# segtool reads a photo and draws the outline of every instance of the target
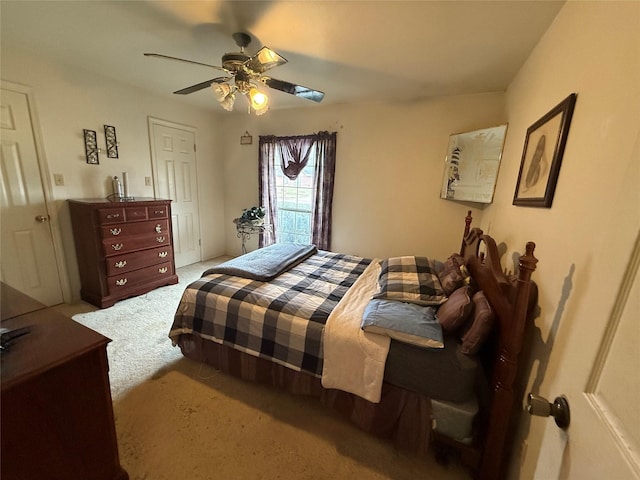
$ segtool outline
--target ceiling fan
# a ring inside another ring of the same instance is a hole
[[[229,76],[218,77],[172,92],[175,94],[186,95],[212,86],[217,99],[225,110],[232,111],[237,92],[246,96],[249,102],[249,111],[254,110],[257,115],[265,113],[269,107],[269,100],[265,93],[260,91],[260,87],[264,86],[316,102],[321,102],[324,96],[323,92],[267,76],[263,74],[272,68],[287,63],[286,59],[274,51],[264,46],[253,56],[248,56],[245,52],[245,48],[252,42],[249,34],[242,32],[237,32],[232,35],[240,51],[236,52],[226,53],[222,56],[222,66],[218,66],[155,53],[143,53],[147,56],[173,60],[210,67],[226,72]]]

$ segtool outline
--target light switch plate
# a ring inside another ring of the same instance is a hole
[[[54,182],[55,185],[58,186],[64,186],[64,178],[62,174],[53,174]]]

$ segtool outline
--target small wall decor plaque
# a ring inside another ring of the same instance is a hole
[[[83,132],[85,148],[86,160],[87,164],[99,164],[98,152],[97,139],[97,135],[95,131],[91,130],[84,129]]]
[[[247,130],[246,132],[245,130],[245,134],[240,137],[240,144],[243,145],[247,145],[252,144],[252,137]]]
[[[104,125],[106,143],[107,157],[110,158],[118,158],[118,145],[116,135],[116,130],[114,126]]]

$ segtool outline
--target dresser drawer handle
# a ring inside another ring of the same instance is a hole
[[[112,228],[114,229],[110,229],[110,233],[115,236],[119,235],[121,232],[122,231],[121,228]]]
[[[158,272],[161,274],[167,273],[168,269],[168,267],[162,267],[158,269]]]
[[[131,211],[131,216],[136,217],[142,215],[142,212],[136,211],[132,212]]]
[[[112,248],[117,251],[118,251],[122,249],[124,245],[121,243],[117,243],[119,244],[112,244]]]
[[[118,286],[124,286],[127,282],[128,281],[127,278],[122,278],[124,279],[116,280],[115,284]]]
[[[158,254],[159,258],[163,258],[167,257],[168,253],[167,251],[162,251],[164,252],[159,252]]]
[[[156,215],[161,215],[165,213],[164,210],[155,210],[154,213]]]
[[[159,243],[161,243],[165,241],[165,236],[158,236],[160,237],[156,237],[156,241]]]
[[[127,261],[118,261],[120,262],[117,262],[113,265],[117,268],[122,268],[127,265]]]
[[[108,219],[119,218],[120,216],[119,212],[114,214],[107,214],[106,217]]]
[[[155,227],[155,231],[158,233],[161,233],[162,232],[162,228],[161,224],[157,224]]]

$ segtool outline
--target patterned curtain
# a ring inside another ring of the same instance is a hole
[[[278,164],[285,175],[294,181],[300,172],[308,162],[310,154],[315,147],[316,159],[316,166],[314,178],[314,204],[312,208],[312,243],[322,250],[329,250],[331,238],[332,206],[333,191],[336,156],[336,133],[321,132],[311,135],[282,137],[270,136],[259,136],[259,188],[260,204],[266,208],[268,220],[273,226],[273,230],[262,235],[260,239],[260,247],[277,242],[275,176],[275,169]]]
[[[266,209],[266,217],[267,223],[271,225],[271,229],[264,232],[259,238],[259,246],[262,247],[276,243],[276,232],[277,228],[276,221],[276,198],[275,175],[274,170],[276,166],[275,162],[277,142],[276,137],[270,136],[259,136],[259,191],[260,205]]]
[[[332,214],[332,205],[334,181],[336,156],[336,140],[337,136],[336,132],[331,133],[327,132],[319,132],[316,136],[317,151],[316,154],[317,158],[316,169],[314,179],[314,208],[312,212],[312,243],[322,250],[330,250],[331,238]]]

